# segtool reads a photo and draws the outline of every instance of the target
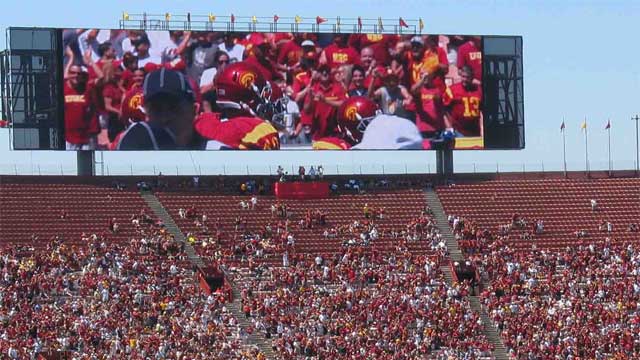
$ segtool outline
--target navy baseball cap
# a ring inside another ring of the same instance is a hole
[[[159,94],[168,94],[191,101],[195,101],[194,93],[188,80],[185,75],[180,72],[163,68],[148,73],[145,78],[143,84],[143,88],[144,100],[146,101],[154,97]]]

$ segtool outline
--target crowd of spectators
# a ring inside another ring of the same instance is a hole
[[[476,266],[485,286],[481,296],[483,304],[502,335],[503,340],[513,358],[524,359],[556,358],[571,359],[630,359],[640,357],[640,249],[635,243],[623,244],[607,236],[602,243],[590,242],[581,231],[576,246],[554,251],[539,249],[534,244],[529,252],[517,251],[510,248],[508,239],[511,223],[500,228],[497,233],[481,228],[474,222],[457,216],[450,216],[449,220],[461,247],[465,252],[470,262]],[[600,230],[608,233],[608,222],[604,221]]]
[[[45,248],[29,249],[13,246],[4,246],[0,250],[0,357],[10,359],[64,358],[69,359],[93,359],[116,358],[141,359],[264,359],[263,355],[255,348],[246,346],[237,321],[225,306],[228,298],[225,292],[204,293],[195,280],[193,269],[188,265],[182,243],[175,241],[159,222],[142,212],[131,216],[131,220],[136,230],[136,236],[127,243],[113,243],[95,234],[84,234],[78,242],[66,242],[57,238],[52,239]]]
[[[250,276],[236,281],[242,288],[241,295],[245,316],[253,322],[254,330],[272,341],[272,348],[284,359],[320,358],[381,359],[450,358],[469,359],[490,356],[491,346],[482,333],[482,323],[478,315],[471,310],[465,296],[469,289],[463,284],[448,286],[440,273],[438,257],[416,256],[405,250],[381,253],[349,248],[338,254],[297,257],[286,267],[256,267]]]

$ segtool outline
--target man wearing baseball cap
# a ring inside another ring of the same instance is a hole
[[[201,144],[194,144],[193,120],[195,116],[196,110],[194,103],[194,94],[189,82],[183,74],[179,72],[163,68],[147,74],[143,83],[144,108],[147,115],[147,122],[138,122],[130,126],[121,137],[117,145],[117,150],[175,150],[199,148]]]

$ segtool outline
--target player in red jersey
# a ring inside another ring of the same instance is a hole
[[[473,82],[474,77],[472,67],[466,66],[461,69],[460,74],[462,81],[447,88],[444,94],[443,102],[447,109],[445,113],[445,121],[448,128],[453,128],[458,136],[483,136],[483,118],[481,110],[482,95],[482,91],[481,87]]]
[[[468,65],[473,71],[475,84],[480,85],[482,76],[482,62],[481,41],[480,36],[473,36],[458,48],[457,67],[460,69]]]
[[[346,35],[336,34],[333,39],[334,43],[326,47],[320,55],[319,63],[328,65],[331,69],[339,67],[340,65],[355,64],[359,63],[359,55],[357,50],[348,45]]]
[[[207,93],[203,100],[203,113],[196,118],[194,125],[196,132],[206,139],[215,141],[213,145],[209,143],[208,148],[254,149],[277,150],[280,146],[278,133],[271,121],[277,118],[280,113],[284,112],[281,93],[277,87],[272,87],[270,83],[265,81],[259,70],[246,63],[241,62],[228,65],[216,78],[215,83],[218,93],[217,97],[211,93]]]
[[[360,142],[368,124],[379,112],[377,106],[372,100],[367,97],[361,96],[353,96],[344,101],[338,110],[337,115],[337,134],[317,139],[313,143],[313,150],[345,150],[349,149]]]
[[[303,113],[309,114],[311,121],[311,135],[313,141],[323,137],[330,136],[335,128],[335,115],[338,108],[347,97],[344,87],[340,84],[332,81],[331,74],[331,70],[326,64],[318,68],[317,83],[311,83],[312,89],[307,93],[304,104]]]

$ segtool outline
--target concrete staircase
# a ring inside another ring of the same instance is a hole
[[[253,327],[253,323],[246,318],[242,310],[241,294],[237,288],[233,288],[233,293],[234,299],[232,303],[228,304],[227,308],[232,312],[238,321],[239,326],[245,329]],[[248,335],[247,340],[250,343],[257,346],[267,359],[277,359],[277,354],[273,351],[270,340],[265,338],[263,335],[254,331],[252,334]]]
[[[184,235],[171,216],[153,193],[149,192],[144,192],[140,194],[149,207],[159,219],[161,219],[169,233],[173,235],[175,239],[184,243],[185,245],[185,251],[190,261],[195,265],[199,267],[205,267],[205,265],[201,258],[196,253],[194,248],[187,242]]]
[[[173,235],[175,239],[185,243],[185,251],[191,263],[199,267],[204,267],[205,264],[195,251],[195,249],[187,242],[184,235],[171,216],[166,210],[162,204],[154,194],[150,192],[143,192],[141,195],[149,207],[159,219],[163,221],[167,230]],[[244,329],[248,329],[254,325],[246,319],[242,311],[241,298],[241,294],[237,288],[233,288],[233,294],[234,300],[226,307],[231,311],[238,321],[238,325]],[[248,344],[257,346],[261,352],[265,355],[267,359],[276,359],[276,354],[274,353],[268,340],[255,332],[247,337]]]
[[[484,329],[484,333],[487,337],[489,341],[494,347],[493,354],[496,360],[509,360],[508,352],[502,341],[498,330],[482,305],[478,296],[468,296],[468,298],[471,308],[475,311],[480,314]]]
[[[453,233],[448,225],[448,220],[441,203],[434,189],[431,188],[426,191],[426,202],[433,212],[433,216],[440,231],[443,239],[444,239],[452,261],[464,261],[464,257],[458,246],[457,242]]]
[[[453,233],[448,224],[448,220],[437,194],[433,188],[428,188],[425,195],[427,204],[433,212],[433,216],[445,242],[452,261],[464,261],[464,257],[458,246],[457,242]],[[468,296],[470,307],[480,315],[483,323],[483,333],[494,347],[493,354],[496,360],[509,360],[508,353],[500,337],[500,333],[482,306],[477,296]],[[453,274],[449,265],[445,264],[440,267],[445,279],[449,285],[453,284]]]

